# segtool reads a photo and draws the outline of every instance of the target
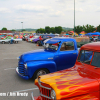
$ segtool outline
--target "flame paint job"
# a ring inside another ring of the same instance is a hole
[[[53,90],[54,88],[54,90],[56,94],[56,99],[59,100],[100,100],[100,68],[95,69],[95,66],[94,66],[87,64],[84,63],[83,65],[81,62],[76,61],[75,65],[74,66],[74,67],[64,70],[53,73],[48,74],[46,75],[40,76],[41,80],[40,78],[41,82],[42,82],[49,85]],[[87,44],[83,46],[82,47],[80,50],[84,49],[88,50],[92,50],[95,51],[95,50],[100,52],[100,43],[99,44],[97,43],[89,43],[91,44]],[[39,87],[38,82],[39,81],[35,80],[35,84]],[[95,47],[99,46],[98,48]],[[40,99],[35,99],[38,100]],[[95,48],[92,48],[93,47]]]
[[[99,92],[95,92],[97,93],[94,93],[90,95],[89,94],[76,97],[72,98],[64,99],[61,100],[100,100],[97,98],[99,94]],[[42,100],[41,96],[39,96],[37,97],[33,98],[36,100]],[[57,99],[60,100],[62,99]],[[97,96],[94,96],[95,95]]]
[[[81,72],[81,73],[76,70],[73,70],[73,68],[71,69],[65,70],[50,74],[42,76],[41,79],[41,80],[43,83],[48,84],[55,90],[57,99],[61,99],[66,98],[74,97],[74,96],[86,94],[94,91],[99,91],[99,84],[97,80],[90,76],[88,77],[89,76],[85,77],[87,76],[83,74],[85,73]]]

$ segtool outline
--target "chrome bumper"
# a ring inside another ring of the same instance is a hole
[[[33,91],[31,94],[31,96],[32,100],[35,100],[33,95]]]

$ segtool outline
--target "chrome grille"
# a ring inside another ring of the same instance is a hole
[[[24,64],[19,64],[18,67],[18,71],[21,75],[26,76],[27,76],[27,74],[26,70],[24,66]]]
[[[24,64],[19,64],[18,66],[18,70],[21,75],[24,75],[24,69],[25,69],[23,65]]]
[[[50,87],[46,87],[42,85],[40,85],[40,94],[42,98],[42,100],[52,100],[50,95],[51,91],[51,88]]]
[[[22,59],[23,56],[21,54],[18,64],[18,71],[21,75],[26,76],[27,76],[27,74],[23,61],[23,57]]]

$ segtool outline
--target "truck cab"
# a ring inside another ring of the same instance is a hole
[[[77,47],[77,43],[75,39],[71,38],[57,37],[58,38],[53,38],[47,41],[44,47],[44,49],[41,49],[28,52],[21,55],[18,63],[18,67],[16,69],[17,74],[24,79],[34,78],[35,80],[38,76],[46,74],[53,72],[54,72],[65,69],[72,67],[74,65],[77,58],[78,52]]]
[[[93,42],[95,43],[90,43],[83,45],[80,49],[75,65],[73,67],[63,70],[52,73],[46,75],[40,76],[35,80],[35,85],[37,85],[39,89],[39,96],[35,97],[34,96],[32,92],[32,100],[100,100],[100,43],[98,42]]]

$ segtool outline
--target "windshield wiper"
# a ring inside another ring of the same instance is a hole
[[[79,60],[76,61],[82,62],[80,63],[84,66],[83,62]]]

